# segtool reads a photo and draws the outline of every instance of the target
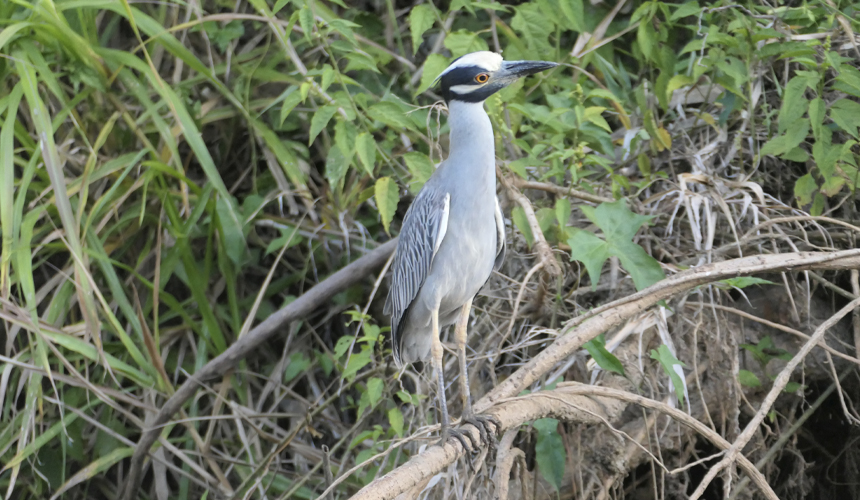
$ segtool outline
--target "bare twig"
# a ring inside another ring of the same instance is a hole
[[[701,497],[707,487],[717,474],[742,456],[740,452],[753,436],[777,399],[787,385],[794,370],[805,358],[816,344],[820,342],[826,332],[844,316],[851,312],[860,305],[860,297],[848,304],[819,326],[809,340],[801,349],[787,364],[777,377],[770,391],[762,402],[758,411],[732,445],[722,460],[716,465],[710,469],[704,478],[690,497],[691,500],[696,500]]]
[[[122,498],[129,500],[136,498],[141,479],[141,472],[145,458],[164,426],[186,401],[191,398],[203,382],[222,375],[232,368],[261,344],[280,331],[284,325],[306,316],[337,293],[362,279],[369,273],[383,264],[396,247],[397,239],[393,239],[353,262],[315,286],[291,303],[273,314],[238,340],[225,351],[210,361],[178,388],[174,394],[167,400],[152,421],[149,428],[144,430],[133,455],[125,490]]]

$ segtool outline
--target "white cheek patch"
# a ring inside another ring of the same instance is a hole
[[[467,94],[478,89],[484,85],[454,85],[456,86],[451,86],[449,90],[456,94],[463,95]]]

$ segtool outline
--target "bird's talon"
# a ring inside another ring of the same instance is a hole
[[[487,444],[491,449],[495,449],[497,444],[497,432],[502,428],[501,423],[495,416],[487,415],[470,415],[462,417],[462,421],[472,425],[477,429],[478,429],[481,436],[482,442]],[[492,429],[488,426],[492,424]]]

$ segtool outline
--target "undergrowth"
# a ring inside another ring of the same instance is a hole
[[[448,132],[433,80],[455,57],[477,50],[502,51],[506,59],[548,59],[562,66],[507,88],[486,102],[496,132],[502,202],[509,221],[510,259],[484,292],[471,323],[473,394],[479,396],[546,345],[559,325],[584,310],[691,266],[756,253],[856,247],[860,78],[856,2],[849,0],[771,3],[539,0],[515,4],[453,0],[450,4],[300,0],[130,3],[123,0],[16,0],[0,3],[0,442],[0,491],[12,499],[116,498],[141,431],[175,388],[259,322],[397,232],[407,205],[445,154]],[[339,482],[333,498],[345,498],[432,442],[428,426],[436,422],[426,376],[412,369],[394,372],[381,305],[385,284],[371,276],[317,309],[190,399],[155,445],[139,498],[316,498],[327,486],[325,463]],[[519,439],[544,491],[566,497],[603,498],[635,468],[609,472],[575,451],[579,430],[544,419],[522,429]],[[683,407],[697,390],[677,373],[691,375],[698,344],[681,333],[708,308],[687,315],[681,306],[670,319],[672,326],[641,360],[653,376],[655,396],[673,394]],[[724,374],[731,400],[741,406],[740,389],[768,379],[745,369]],[[436,492],[473,488],[474,499],[493,491],[487,476],[468,484],[466,467]],[[604,370],[621,371],[602,337],[587,349]],[[557,371],[567,380],[591,380],[582,356]],[[735,282],[697,292],[703,301],[758,283]],[[530,252],[547,244],[560,272],[553,274]],[[730,411],[713,417],[716,430],[737,425],[742,416]],[[831,288],[852,288],[845,274],[822,277]],[[688,450],[673,450],[676,468],[693,461]],[[773,414],[787,428],[797,415]],[[635,488],[620,489],[615,496],[635,499]],[[743,338],[728,343],[737,360]]]

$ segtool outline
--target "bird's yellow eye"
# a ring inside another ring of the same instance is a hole
[[[487,82],[489,79],[489,75],[485,73],[480,73],[482,74],[478,74],[475,78],[475,81],[482,84]]]

